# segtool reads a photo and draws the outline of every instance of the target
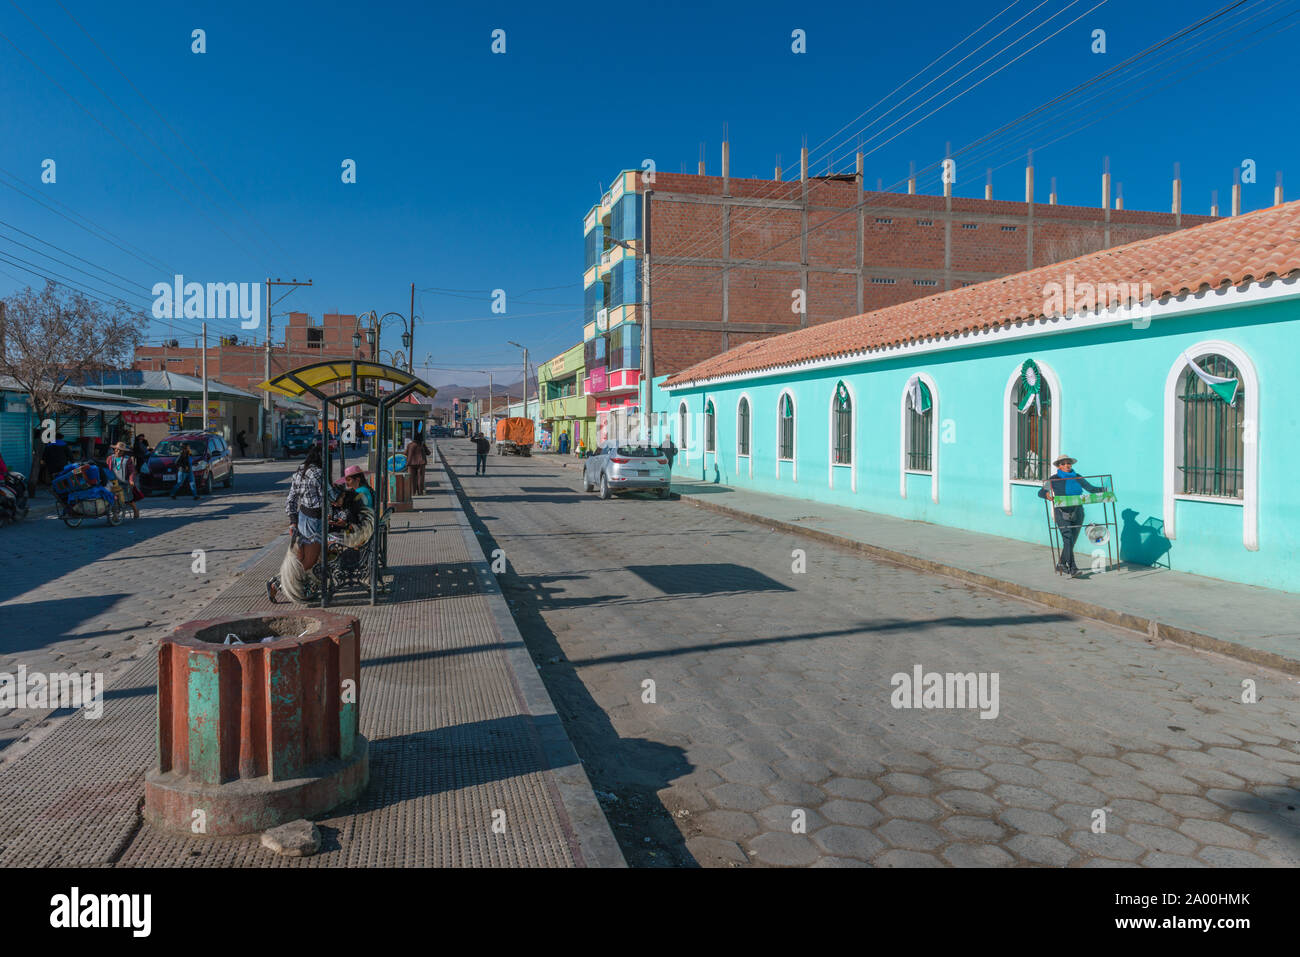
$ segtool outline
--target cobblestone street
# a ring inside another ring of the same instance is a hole
[[[489,475],[476,478],[468,442],[442,441],[488,554],[501,547],[509,567],[499,580],[631,865],[812,865],[1295,866],[1300,863],[1300,706],[1295,679],[1088,621],[668,500],[636,495],[604,502],[581,492],[575,459],[489,457]],[[974,709],[894,708],[892,677],[924,672],[983,673],[1000,677],[998,714],[987,720]],[[806,573],[795,572],[796,549],[806,550]],[[1253,682],[1259,698],[1243,703],[1245,681]]]
[[[105,675],[107,696],[113,693],[112,674],[148,650],[172,626],[187,619],[235,580],[238,569],[286,528],[283,506],[286,479],[297,463],[237,464],[236,486],[199,499],[154,496],[139,502],[141,517],[111,528],[104,519],[90,520],[71,530],[47,510],[0,532],[0,672],[13,673],[18,667],[47,672],[100,672]],[[9,746],[46,722],[49,713],[0,708],[0,759],[11,757]],[[194,550],[203,550],[204,571],[196,572]],[[48,492],[41,492],[37,505],[48,503]]]

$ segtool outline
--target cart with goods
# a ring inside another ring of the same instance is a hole
[[[78,527],[87,518],[106,518],[109,525],[118,526],[128,512],[126,489],[106,470],[91,461],[67,466],[53,479],[52,488],[56,501],[56,515],[70,528]]]

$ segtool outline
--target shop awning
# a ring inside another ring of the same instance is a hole
[[[143,413],[157,411],[135,403],[118,403],[75,400],[62,400],[67,404],[95,412],[122,413],[132,412],[137,413]]]

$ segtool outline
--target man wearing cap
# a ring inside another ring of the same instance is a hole
[[[1062,540],[1060,559],[1056,570],[1073,578],[1081,576],[1074,558],[1074,545],[1084,521],[1084,508],[1081,504],[1066,507],[1054,506],[1054,518]],[[1054,500],[1057,495],[1068,496],[1082,495],[1084,491],[1099,493],[1105,490],[1093,485],[1075,471],[1076,459],[1067,455],[1060,455],[1053,463],[1057,470],[1043,484],[1038,494],[1049,501]]]

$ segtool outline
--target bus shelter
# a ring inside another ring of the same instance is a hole
[[[375,521],[369,553],[370,605],[378,603],[380,557],[388,537],[384,533],[390,512],[388,497],[388,447],[394,408],[416,393],[432,399],[437,390],[421,379],[403,370],[377,362],[353,359],[320,361],[287,371],[261,384],[260,388],[298,401],[310,395],[319,401],[323,435],[328,435],[332,410],[341,461],[345,465],[345,422],[352,417],[352,429],[360,431],[361,425],[352,414],[353,410],[374,409],[375,427],[374,448],[378,450],[374,471]],[[322,441],[322,507],[324,516],[328,514],[329,485],[332,480],[332,456],[329,441]],[[327,607],[330,597],[329,545],[323,542],[319,564],[320,606]],[[391,387],[383,392],[384,383]]]

